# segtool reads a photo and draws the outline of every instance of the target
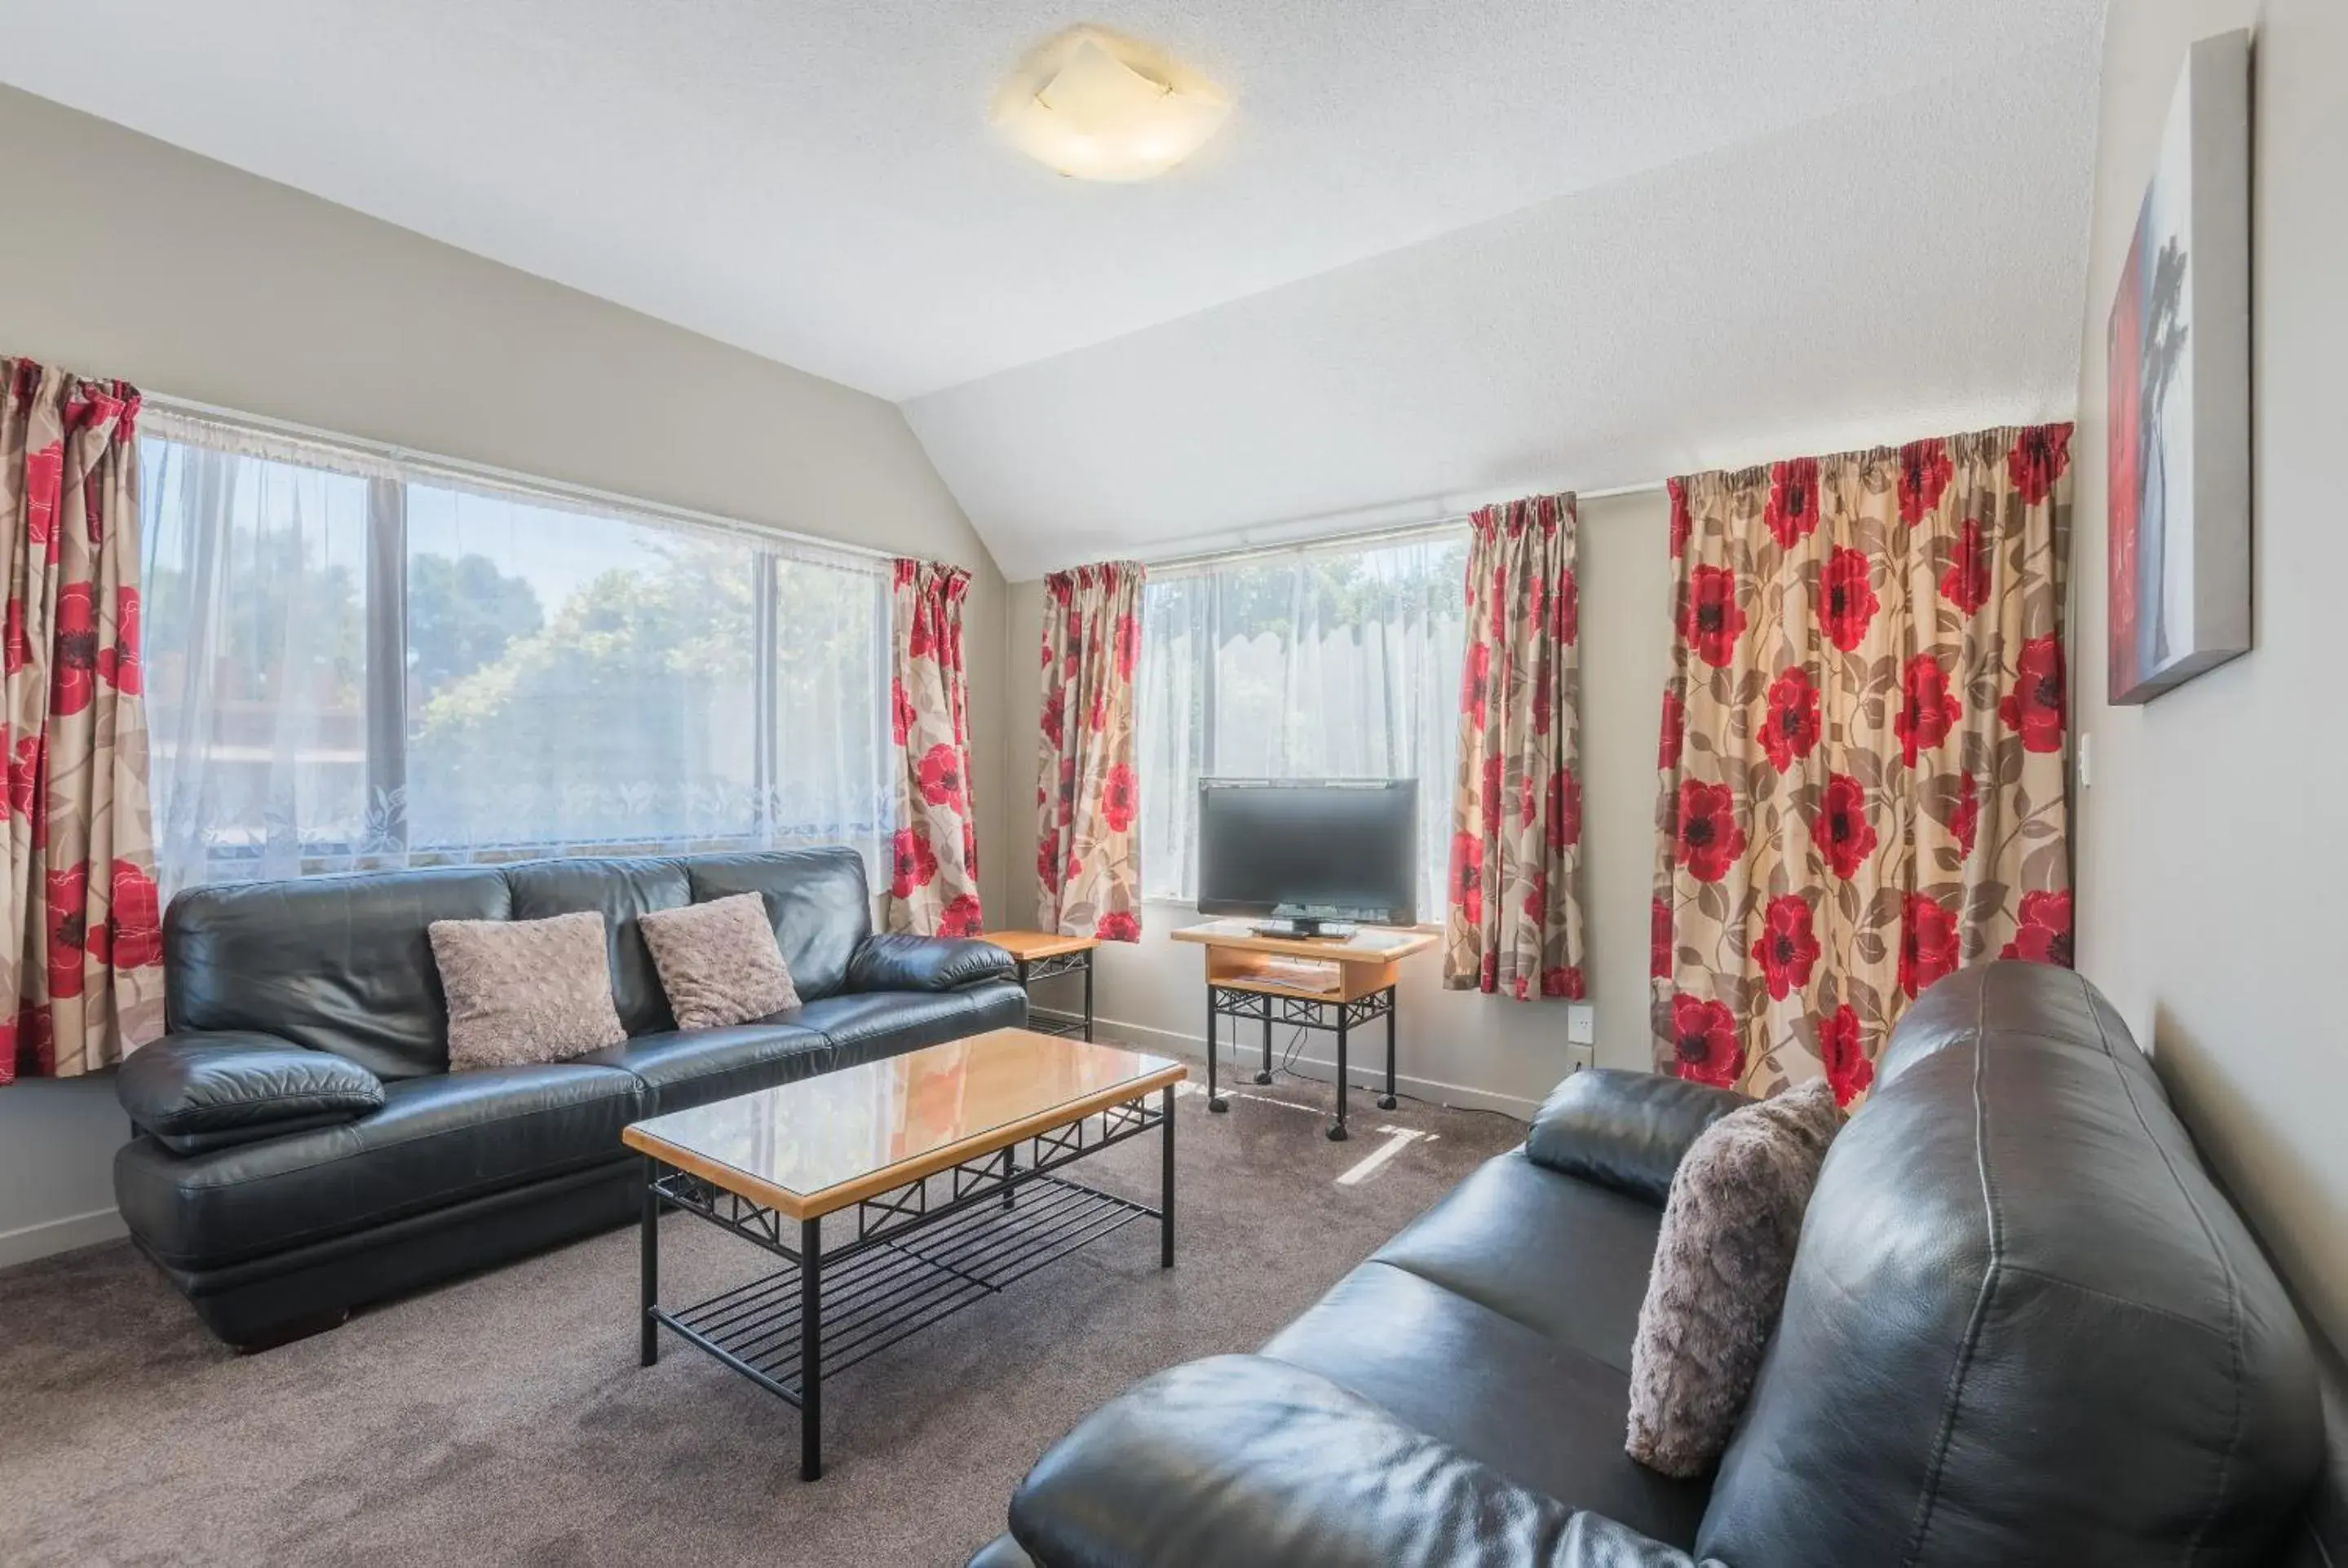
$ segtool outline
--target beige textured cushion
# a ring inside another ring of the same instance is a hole
[[[450,920],[432,922],[427,930],[448,1004],[450,1071],[563,1061],[625,1040],[613,1000],[602,915],[591,911],[522,921]]]
[[[758,893],[746,893],[644,915],[638,922],[680,1030],[719,1028],[761,1018],[800,1005]]]
[[[1698,1136],[1677,1169],[1671,1186],[1632,1352],[1627,1449],[1631,1457],[1667,1475],[1699,1475],[1724,1452],[1753,1384],[1765,1347],[1779,1316],[1803,1217],[1823,1157],[1842,1120],[1829,1084],[1816,1081],[1727,1114]]]

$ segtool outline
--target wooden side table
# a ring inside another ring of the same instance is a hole
[[[1095,1020],[1093,953],[1099,944],[1096,937],[1064,935],[1030,930],[1000,930],[984,932],[982,938],[1005,949],[1014,958],[1016,981],[1031,995],[1034,982],[1077,973],[1083,975],[1081,1026],[1030,1023],[1030,1028],[1038,1032],[1093,1040]]]
[[[1383,1017],[1386,1024],[1385,1089],[1377,1102],[1385,1110],[1395,1106],[1395,1011],[1400,960],[1437,944],[1434,932],[1365,927],[1348,939],[1259,936],[1245,920],[1215,920],[1172,933],[1173,938],[1204,947],[1208,1004],[1207,1048],[1209,1110],[1224,1112],[1229,1104],[1218,1092],[1218,1017],[1262,1022],[1262,1064],[1254,1080],[1259,1085],[1272,1081],[1273,1028],[1281,1024],[1334,1033],[1336,1048],[1336,1118],[1325,1135],[1334,1142],[1347,1139],[1346,1090],[1350,1030]]]

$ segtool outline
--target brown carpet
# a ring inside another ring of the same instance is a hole
[[[1521,1140],[1522,1124],[1497,1114],[1351,1098],[1356,1137],[1341,1145],[1322,1137],[1323,1086],[1287,1077],[1213,1117],[1195,1092],[1178,1101],[1178,1263],[1160,1272],[1155,1225],[1138,1223],[825,1382],[827,1477],[799,1483],[796,1411],[692,1348],[666,1336],[656,1368],[636,1366],[636,1235],[620,1230],[364,1313],[333,1332],[252,1358],[223,1350],[127,1243],[108,1244],[0,1272],[0,1560],[11,1563],[261,1563],[955,1564],[1003,1527],[1008,1495],[1040,1452],[1091,1409],[1139,1376],[1200,1355],[1252,1348],[1481,1160]],[[664,1301],[755,1276],[765,1255],[685,1214],[664,1222]],[[1154,1136],[1106,1151],[1072,1174],[1154,1202],[1159,1150]],[[1356,1185],[1335,1179],[1380,1147],[1382,1124],[1429,1132]]]

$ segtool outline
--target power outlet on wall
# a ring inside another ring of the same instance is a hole
[[[1570,1044],[1594,1045],[1594,1009],[1588,1004],[1573,1003],[1567,1009],[1567,1040]]]

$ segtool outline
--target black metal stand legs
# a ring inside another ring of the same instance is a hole
[[[1044,1024],[1031,1019],[1030,1027],[1041,1032],[1072,1036],[1089,1041],[1095,1039],[1095,1008],[1093,955],[1089,949],[1039,958],[1017,960],[1014,976],[1022,989],[1031,992],[1034,982],[1075,974],[1083,976],[1081,1024],[1074,1027],[1065,1024]]]
[[[1326,1132],[1326,1137],[1333,1142],[1345,1141],[1349,1136],[1346,1123],[1348,1070],[1349,1016],[1352,1009],[1341,1002],[1336,1008],[1335,1039],[1336,1059],[1336,1102],[1335,1120]]]
[[[640,1311],[641,1322],[640,1364],[647,1368],[656,1364],[658,1356],[658,1322],[655,1313],[658,1293],[658,1224],[662,1209],[661,1194],[656,1184],[658,1169],[648,1157],[641,1162],[645,1175],[641,1224]]]
[[[820,1419],[821,1352],[820,1298],[821,1253],[819,1219],[801,1221],[798,1257],[799,1299],[799,1342],[801,1443],[800,1476],[803,1481],[813,1481],[821,1476]]]
[[[1161,1091],[1161,1112],[1163,1120],[1161,1190],[1161,1268],[1173,1266],[1175,1240],[1175,1120],[1174,1090],[1170,1085]]]
[[[1219,1052],[1217,1019],[1220,1010],[1218,1004],[1218,989],[1210,983],[1209,987],[1206,1040],[1206,1050],[1208,1069],[1208,1108],[1212,1112],[1222,1113],[1230,1111],[1229,1103],[1218,1091],[1217,1079]]]
[[[1376,1102],[1380,1109],[1391,1110],[1396,1105],[1396,989],[1393,985],[1347,1001],[1281,994],[1209,981],[1207,1023],[1208,1105],[1210,1112],[1226,1112],[1230,1105],[1220,1091],[1220,1018],[1262,1022],[1262,1067],[1252,1078],[1257,1084],[1272,1082],[1272,1033],[1276,1024],[1334,1033],[1336,1062],[1336,1114],[1325,1135],[1333,1142],[1349,1138],[1347,1107],[1352,1030],[1382,1018],[1386,1021],[1384,1090]],[[1238,1070],[1239,1041],[1234,1039],[1234,1070]]]
[[[1395,1060],[1395,1032],[1396,1027],[1395,1011],[1389,1007],[1386,1015],[1385,1072],[1384,1091],[1376,1102],[1379,1109],[1391,1111],[1396,1108]]]

